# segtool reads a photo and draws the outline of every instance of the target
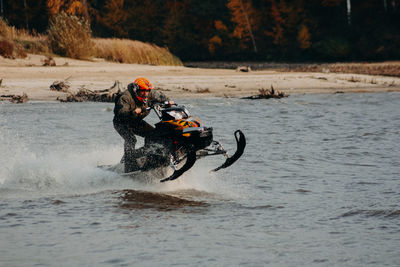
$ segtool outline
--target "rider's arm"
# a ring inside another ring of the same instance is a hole
[[[169,101],[171,100],[164,94],[163,93],[156,90],[152,90],[149,95],[149,99],[150,105],[154,103],[161,103],[170,102],[168,103],[173,104],[173,101]]]
[[[118,116],[121,118],[125,118],[123,119],[128,120],[135,119],[138,115],[137,108],[135,103],[132,98],[131,98],[127,95],[122,95],[116,105],[120,106],[119,107],[118,112]]]

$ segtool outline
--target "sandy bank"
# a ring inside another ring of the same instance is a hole
[[[2,82],[0,88],[0,95],[21,94],[26,93],[30,100],[44,100],[48,101],[55,100],[59,97],[65,96],[65,93],[51,91],[50,86],[54,81],[68,79],[73,89],[83,88],[94,90],[106,89],[112,86],[115,80],[119,81],[125,86],[141,75],[147,78],[158,88],[172,98],[211,97],[240,97],[253,95],[258,93],[258,89],[271,87],[289,94],[350,92],[385,92],[400,91],[400,78],[396,77],[364,75],[356,74],[345,74],[314,72],[282,72],[274,70],[263,70],[247,72],[240,72],[230,69],[213,69],[125,64],[106,62],[102,60],[88,61],[83,61],[66,58],[55,58],[56,67],[44,67],[42,62],[46,57],[38,55],[28,55],[27,59],[19,59],[13,60],[0,57],[0,78]]]

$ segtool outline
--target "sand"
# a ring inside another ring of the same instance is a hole
[[[359,92],[400,92],[400,78],[394,77],[351,74],[308,72],[301,73],[297,72],[281,72],[273,70],[263,70],[247,72],[240,72],[230,69],[212,69],[196,68],[113,63],[98,59],[86,61],[55,57],[56,67],[42,66],[45,56],[29,54],[26,59],[6,59],[0,56],[0,78],[2,82],[0,86],[0,95],[21,95],[26,92],[30,101],[56,101],[58,97],[65,97],[66,93],[49,90],[53,82],[68,79],[73,91],[83,87],[90,90],[100,90],[110,88],[116,80],[120,81],[124,87],[138,77],[147,77],[153,84],[157,88],[173,99],[201,97],[244,97],[258,94],[259,89],[273,87],[288,94],[331,93],[341,92],[346,93]]]

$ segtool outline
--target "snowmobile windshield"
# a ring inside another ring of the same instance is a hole
[[[176,111],[175,110],[167,112],[169,116],[170,116],[176,120],[182,119],[186,119],[187,117],[187,116],[184,112],[180,111]]]
[[[170,119],[177,120],[186,119],[190,117],[190,113],[189,112],[186,108],[181,106],[182,107],[175,107],[169,108],[163,111],[163,119],[167,119],[166,120]]]

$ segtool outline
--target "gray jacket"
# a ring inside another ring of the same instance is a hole
[[[146,108],[155,103],[162,103],[170,100],[164,94],[158,91],[153,90],[149,93],[148,98],[146,103],[139,101],[136,97],[136,93],[132,89],[132,87],[128,85],[128,89],[124,92],[117,98],[115,102],[114,113],[114,123],[122,124],[133,125],[147,116],[151,112]],[[142,112],[138,114],[135,111],[136,108],[141,108]]]

